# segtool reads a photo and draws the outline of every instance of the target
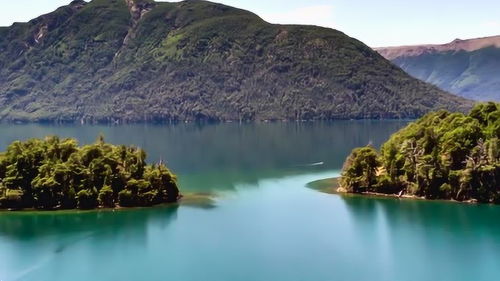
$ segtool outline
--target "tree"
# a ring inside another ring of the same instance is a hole
[[[76,194],[78,204],[78,208],[83,209],[90,209],[94,208],[99,205],[98,204],[97,197],[97,193],[95,189],[82,189]]]
[[[114,196],[111,186],[107,185],[105,185],[99,192],[98,199],[99,203],[101,206],[110,208],[115,207]]]
[[[372,188],[376,183],[376,176],[377,170],[380,164],[377,151],[371,146],[366,146],[366,147],[354,149],[344,164],[342,175],[341,186],[351,192],[360,192],[373,189]]]

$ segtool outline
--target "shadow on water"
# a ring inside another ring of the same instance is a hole
[[[179,176],[181,188],[186,191],[204,192],[222,190],[233,190],[236,184],[253,184],[264,178],[275,178],[302,171],[327,171],[340,169],[344,160],[352,148],[370,143],[378,146],[387,139],[389,135],[405,125],[408,121],[376,121],[365,120],[359,121],[263,123],[241,124],[206,124],[146,125],[142,124],[114,126],[92,125],[52,125],[30,124],[22,125],[0,124],[0,150],[3,150],[11,141],[56,134],[65,137],[74,137],[83,144],[93,142],[99,134],[103,134],[110,143],[136,145],[148,151],[148,161],[164,160],[171,169]]]
[[[470,234],[470,237],[475,237],[490,238],[497,241],[500,237],[500,223],[497,222],[500,215],[500,206],[487,204],[471,205],[463,203],[440,201],[429,201],[406,199],[365,197],[359,195],[355,196],[340,196],[345,204],[348,212],[352,217],[352,222],[362,228],[372,225],[376,225],[383,221],[389,231],[396,229],[411,229],[422,235],[427,236],[431,241],[433,234],[437,233],[453,235],[454,234]]]
[[[182,190],[194,191],[198,193],[216,193],[222,191],[232,191],[236,190],[236,186],[258,187],[259,181],[267,179],[278,179],[290,176],[297,176],[325,172],[324,167],[314,166],[307,166],[305,167],[293,167],[286,169],[281,169],[277,168],[274,170],[242,170],[222,171],[207,173],[191,174],[180,177],[179,185]]]
[[[369,237],[365,233],[371,233],[380,237],[385,237],[394,244],[405,244],[412,243],[420,245],[422,249],[428,248],[441,249],[445,244],[449,251],[455,251],[457,256],[463,256],[463,251],[476,252],[481,250],[481,244],[490,250],[494,250],[490,245],[495,245],[495,251],[500,250],[500,224],[497,220],[500,216],[500,206],[492,205],[470,205],[463,203],[440,201],[426,201],[406,199],[386,198],[378,198],[358,196],[341,196],[354,228],[353,233],[358,236],[359,240],[368,243],[378,243],[376,237]],[[402,249],[394,249],[394,251],[402,251]]]
[[[376,268],[383,268],[388,280],[491,280],[491,271],[498,267],[500,247],[500,224],[498,220],[500,213],[500,206],[488,205],[468,205],[459,203],[438,201],[402,200],[391,198],[365,198],[361,196],[341,196],[346,208],[350,228],[346,227],[355,252],[360,263],[370,263]],[[407,274],[414,271],[414,275]]]
[[[8,249],[8,245],[24,245],[24,247],[18,246],[16,252],[10,252],[11,257],[16,255],[26,261],[26,265],[10,273],[8,280],[38,280],[36,276],[41,269],[59,259],[64,259],[79,249],[83,245],[94,245],[103,241],[122,240],[125,245],[142,245],[146,246],[149,242],[148,233],[153,229],[166,229],[177,217],[178,205],[173,205],[143,209],[80,211],[37,212],[33,211],[27,212],[0,213],[0,240],[4,247]],[[32,246],[37,249],[36,254],[31,253]],[[106,247],[105,244],[97,247]]]
[[[63,241],[56,247],[55,252],[62,252],[67,246],[82,240],[97,236],[102,237],[112,237],[119,234],[133,233],[135,237],[145,237],[148,228],[152,225],[163,228],[176,219],[179,205],[169,205],[150,208],[121,210],[87,211],[67,211],[45,212],[28,211],[24,212],[0,213],[0,237],[4,237],[8,239],[26,241],[42,239],[46,237],[54,236],[71,237],[71,241]]]

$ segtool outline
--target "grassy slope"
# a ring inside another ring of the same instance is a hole
[[[468,106],[468,102],[412,78],[360,42],[338,31],[314,26],[270,25],[250,12],[204,1],[186,1],[178,3],[153,3],[154,7],[137,21],[133,21],[127,6],[124,0],[95,0],[87,4],[78,2],[26,23],[0,29],[0,118],[10,120],[81,120],[108,121],[117,119],[130,121],[153,120],[215,120],[377,118],[415,117],[435,108],[458,110]],[[37,42],[33,39],[47,25],[45,35]]]

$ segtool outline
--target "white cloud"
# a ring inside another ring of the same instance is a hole
[[[331,5],[314,5],[312,6],[307,6],[295,9],[280,11],[282,12],[264,13],[260,13],[260,16],[265,20],[271,23],[288,24],[300,24],[315,25],[333,28],[334,26],[334,7]]]

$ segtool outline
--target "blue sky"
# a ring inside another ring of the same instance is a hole
[[[495,35],[500,35],[500,0],[418,0],[414,1],[400,0],[379,0],[375,1],[363,0],[215,0],[218,2],[252,11],[272,23],[283,23],[312,24],[334,28],[360,40],[373,47],[430,43],[445,43],[458,38],[463,39]],[[0,26],[7,26],[16,21],[26,21],[39,15],[53,10],[59,6],[67,4],[71,0],[18,0],[14,1],[3,1],[0,11]]]

